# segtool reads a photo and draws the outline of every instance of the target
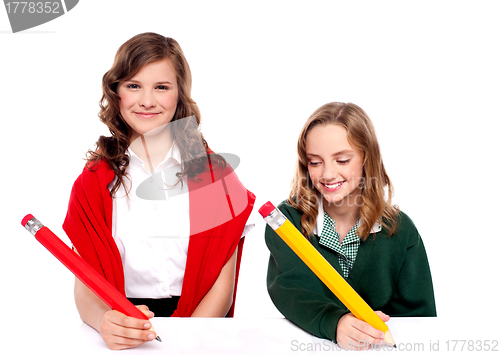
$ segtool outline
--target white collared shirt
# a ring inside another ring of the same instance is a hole
[[[172,187],[177,181],[176,172],[180,172],[182,162],[179,150],[175,142],[164,160],[155,168],[153,176],[146,168],[145,164],[129,147],[128,152],[130,160],[127,172],[130,179],[124,178],[125,186],[121,185],[113,199],[113,211],[112,234],[121,255],[124,271],[126,296],[132,298],[167,298],[181,295],[183,281],[186,264],[190,232],[189,203],[188,183],[185,176],[182,183]],[[255,225],[247,222],[242,235],[248,234]],[[133,182],[127,199],[125,188],[130,189],[130,180]],[[109,190],[114,186],[115,180],[108,186]]]
[[[124,185],[120,186],[113,200],[113,214],[112,233],[122,258],[125,278],[125,289],[127,297],[136,298],[166,298],[180,295],[182,286],[186,263],[190,231],[189,208],[189,198],[187,180],[176,186],[177,193],[170,197],[163,183],[166,179],[165,174],[176,179],[172,170],[180,171],[181,161],[179,150],[175,143],[164,159],[155,169],[157,190],[153,194],[156,199],[163,194],[165,200],[154,200],[142,198],[137,195],[137,190],[140,185],[147,180],[151,181],[151,173],[146,170],[145,163],[129,148],[130,163],[126,170],[130,179],[124,178]],[[127,199],[125,189],[130,188],[130,180],[132,185]],[[108,187],[114,186],[114,180]]]
[[[321,236],[323,230],[324,222],[324,211],[323,202],[322,198],[318,198],[318,215],[317,217],[315,226],[313,230],[313,233],[318,236]],[[382,230],[382,226],[380,223],[376,222],[375,223],[372,227],[370,233],[377,233],[381,231]],[[361,218],[360,225],[365,222]]]

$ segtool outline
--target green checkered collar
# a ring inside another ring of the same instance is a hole
[[[324,215],[323,200],[320,196],[320,198],[318,198],[318,214],[313,232],[315,235],[320,236],[322,235],[324,224]],[[380,223],[376,222],[372,227],[370,233],[377,233],[381,231],[382,230],[382,226]],[[359,225],[363,224],[365,222],[361,219]]]
[[[359,245],[360,239],[357,234],[357,230],[360,220],[358,220],[345,237],[340,244],[340,238],[339,234],[336,230],[336,225],[335,220],[330,217],[325,211],[324,214],[324,225],[320,239],[319,243],[329,248],[342,255],[348,259],[354,260],[357,253],[357,245]],[[348,246],[351,244],[358,244],[355,246]]]

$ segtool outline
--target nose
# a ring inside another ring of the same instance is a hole
[[[145,108],[146,109],[152,108],[156,106],[156,100],[153,93],[152,92],[147,90],[143,90],[140,97],[139,104],[140,106]]]
[[[322,176],[323,180],[328,181],[326,182],[333,181],[337,178],[338,174],[338,171],[336,165],[333,163],[325,162]]]

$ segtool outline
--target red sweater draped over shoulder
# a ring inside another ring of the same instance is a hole
[[[190,236],[183,285],[177,309],[172,316],[189,317],[214,284],[224,266],[238,247],[235,287],[232,306],[227,315],[233,317],[238,278],[244,239],[241,237],[247,220],[253,208],[255,196],[243,186],[229,165],[224,168],[213,168],[210,164],[210,169],[199,175],[194,179],[188,179],[190,215]],[[95,163],[88,164],[74,183],[63,228],[81,257],[121,292],[125,296],[124,277],[122,259],[112,235],[112,214],[113,203],[108,187],[115,175],[107,160],[103,159]]]

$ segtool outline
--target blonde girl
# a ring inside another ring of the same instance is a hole
[[[385,321],[389,321],[389,316],[436,316],[436,311],[430,270],[422,239],[410,218],[391,203],[393,188],[384,166],[374,128],[367,114],[359,107],[351,103],[334,102],[322,106],[311,115],[301,131],[298,142],[298,160],[289,198],[279,205],[280,209],[314,246]],[[336,297],[268,226],[265,235],[267,245],[271,253],[268,270],[267,285],[272,300],[283,315],[307,331],[319,337],[331,339],[344,348],[355,349],[366,349],[369,345],[382,342],[383,332],[354,317]]]

